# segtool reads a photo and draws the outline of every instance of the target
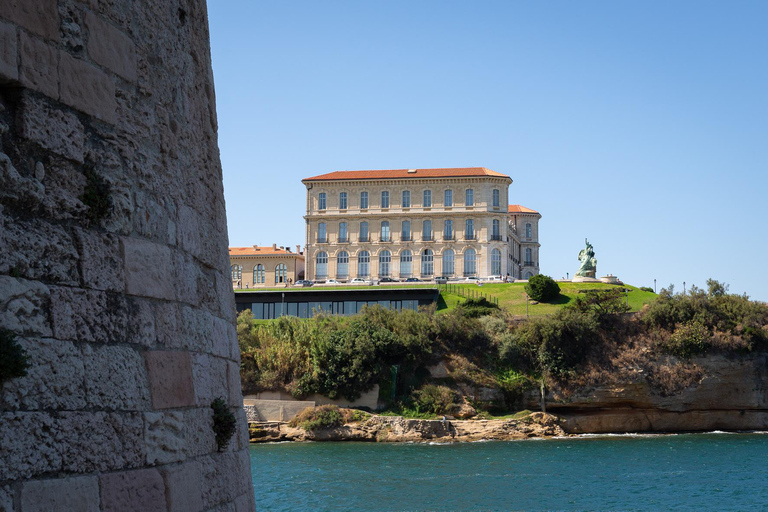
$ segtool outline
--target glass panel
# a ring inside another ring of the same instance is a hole
[[[323,210],[327,209],[326,208],[326,194],[324,193],[320,193],[318,199],[318,209]]]
[[[347,209],[347,193],[345,192],[341,192],[339,198],[339,208],[342,209]]]
[[[365,192],[361,192],[360,199],[360,208],[363,209],[367,209],[368,207],[368,192],[363,191]]]
[[[337,277],[346,278],[349,274],[349,256],[347,252],[340,252],[337,257]]]
[[[345,301],[344,304],[344,315],[347,316],[354,315],[357,311],[357,305],[356,301]]]
[[[467,189],[466,191],[465,204],[467,206],[473,206],[474,204],[474,200],[473,189]]]
[[[342,221],[339,225],[339,241],[346,241],[347,239],[347,223]]]
[[[443,253],[443,267],[442,271],[443,275],[454,275],[454,251],[449,249]]]
[[[423,240],[431,240],[432,238],[432,224],[430,220],[424,220],[423,225],[422,236]]]
[[[500,196],[498,188],[493,190],[493,195],[492,202],[493,207],[499,207],[500,200]]]
[[[445,190],[444,202],[444,206],[446,207],[450,207],[453,205],[453,201],[452,190],[448,189],[449,190]]]
[[[423,207],[431,207],[432,205],[431,190],[424,190],[423,195]]]
[[[402,240],[406,240],[404,241],[410,240],[411,236],[411,226],[410,221],[403,221],[402,224]]]
[[[360,232],[359,236],[361,241],[367,241],[368,237],[368,222],[361,222],[360,225]]]
[[[302,303],[298,303],[298,314],[299,318],[309,318],[310,313],[307,302],[300,302]]]
[[[402,207],[406,208],[411,206],[410,205],[410,191],[406,190],[402,192]]]
[[[298,303],[294,302],[289,302],[291,303],[287,303],[287,314],[291,316],[298,316]]]
[[[382,221],[381,226],[381,241],[390,241],[390,235],[389,222],[387,221]]]
[[[258,320],[264,319],[263,304],[263,303],[258,302],[260,303],[252,303],[251,309],[252,309],[253,318],[256,319],[260,319]]]
[[[389,192],[387,191],[382,191],[381,194],[381,208],[389,208]]]

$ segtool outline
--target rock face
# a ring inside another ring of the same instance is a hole
[[[732,357],[716,356],[696,358],[691,361],[703,370],[701,380],[681,391],[664,396],[650,387],[644,379],[614,385],[579,390],[563,399],[555,400],[551,393],[547,398],[547,410],[561,416],[563,429],[570,433],[706,431],[717,430],[768,430],[768,354]],[[534,408],[539,400],[538,396],[531,396],[529,405]]]
[[[401,417],[373,416],[360,423],[347,424],[341,427],[308,431],[298,428],[293,428],[284,423],[275,423],[251,427],[251,442],[297,441],[357,441],[380,442],[463,442],[483,440],[510,440],[534,437],[551,437],[565,435],[555,416],[538,412],[519,420],[436,420],[405,419]]]
[[[239,360],[229,270],[224,203],[205,0],[0,0],[0,329],[5,337],[13,335],[29,357],[28,375],[3,381],[0,390],[0,510],[19,512],[39,510],[254,510],[247,446],[248,440],[238,374]],[[223,396],[238,419],[238,433],[221,452],[216,447],[210,403]]]

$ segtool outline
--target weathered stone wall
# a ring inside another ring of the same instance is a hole
[[[5,381],[0,392],[0,511],[99,510],[254,510],[247,445],[248,439],[239,380],[234,301],[231,289],[213,82],[204,0],[0,0],[0,328],[14,332],[31,359],[27,376]],[[216,397],[225,397],[238,419],[238,433],[221,453],[216,448],[210,403]]]

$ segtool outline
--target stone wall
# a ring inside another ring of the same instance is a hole
[[[4,381],[0,394],[0,511],[101,510],[254,510],[248,450],[248,439],[239,380],[239,356],[234,325],[235,312],[230,280],[226,229],[206,7],[204,0],[0,0],[0,330],[15,333],[31,364],[26,376]],[[215,397],[223,397],[237,416],[237,434],[221,452],[216,448],[210,404]]]

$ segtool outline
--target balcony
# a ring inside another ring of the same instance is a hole
[[[322,244],[328,243],[328,238],[326,237],[318,237],[315,243]]]
[[[464,239],[464,240],[471,241],[476,240],[476,235],[474,234],[465,234]]]
[[[405,242],[409,242],[413,241],[413,240],[412,236],[408,235],[402,235],[400,238],[401,241]]]
[[[491,241],[502,241],[502,236],[500,235],[491,235]]]
[[[522,264],[525,266],[535,266],[535,263],[531,261],[527,261]]]
[[[454,235],[452,234],[447,234],[443,236],[443,240],[446,241],[454,241],[455,239]]]
[[[347,237],[339,237],[337,241],[337,243],[349,243],[349,238]]]
[[[423,242],[430,242],[434,241],[434,240],[433,236],[429,235],[425,235],[427,236],[423,236],[422,239]]]

